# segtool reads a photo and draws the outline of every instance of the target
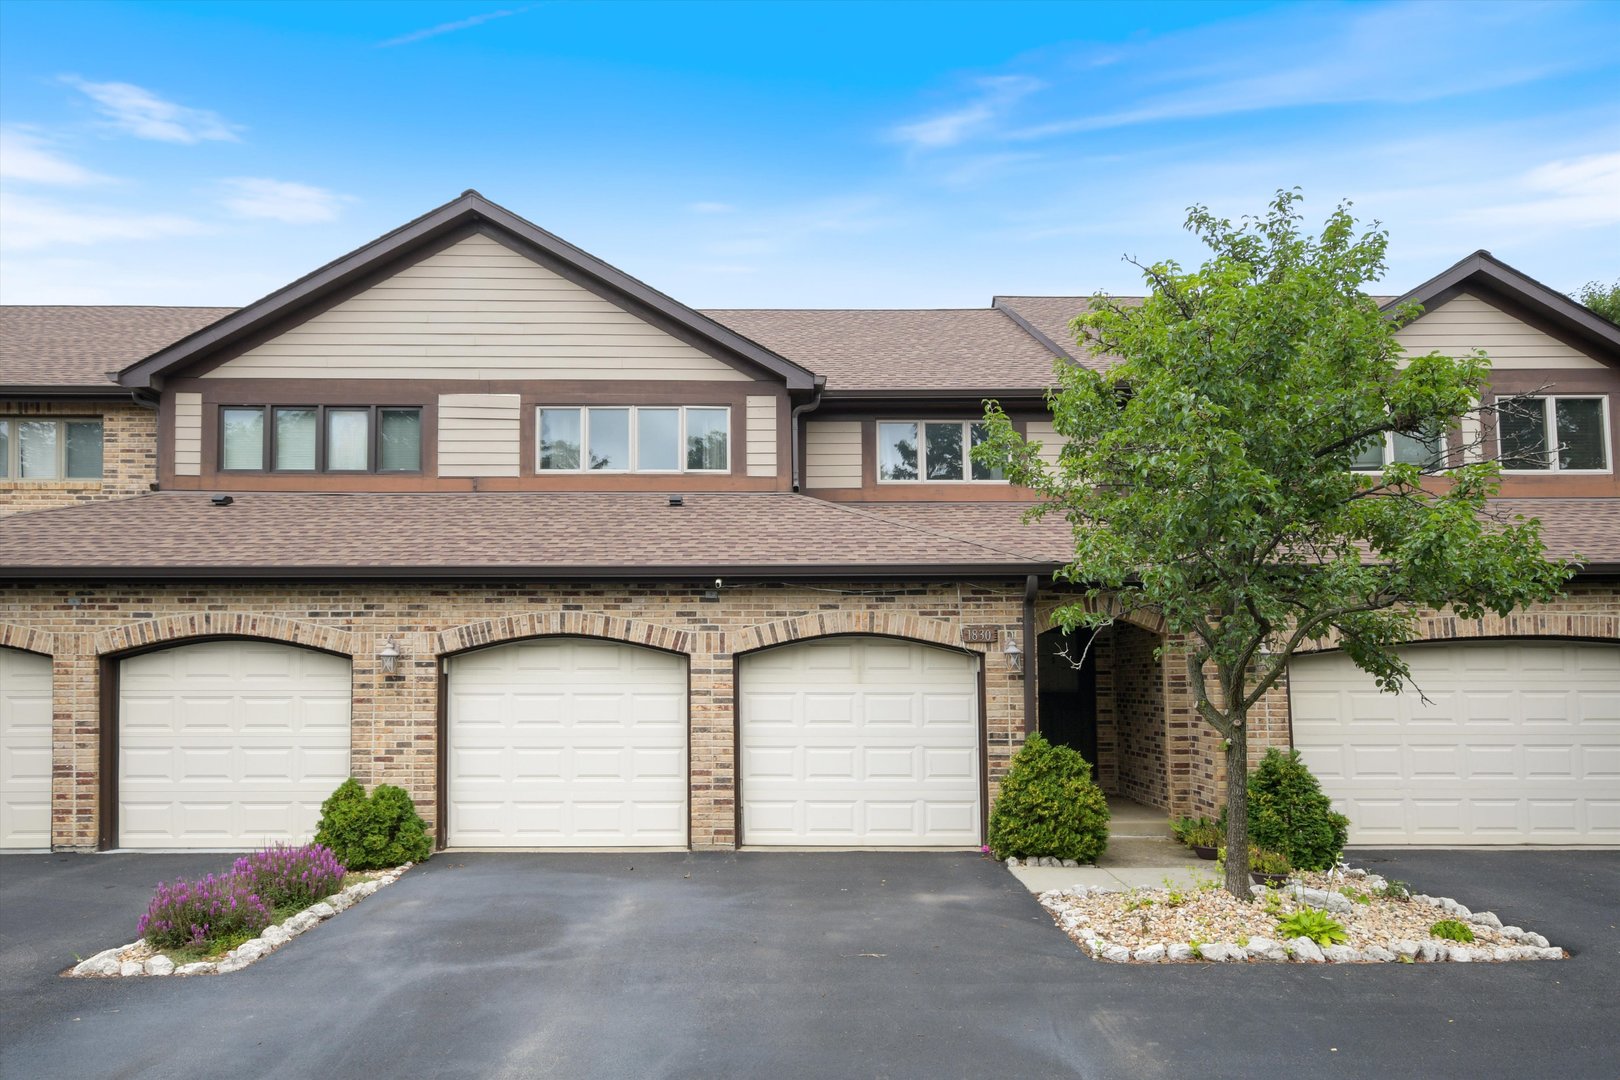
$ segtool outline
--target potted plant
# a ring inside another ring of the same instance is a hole
[[[1256,847],[1250,847],[1250,875],[1253,883],[1271,886],[1280,884],[1287,880],[1291,867],[1288,857],[1282,853]]]
[[[1221,835],[1215,823],[1206,818],[1201,817],[1196,819],[1186,818],[1180,820],[1173,827],[1178,839],[1193,850],[1200,859],[1215,860],[1221,839]]]

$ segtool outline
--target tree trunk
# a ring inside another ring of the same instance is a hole
[[[1247,814],[1247,739],[1246,716],[1235,707],[1231,713],[1232,735],[1227,741],[1226,761],[1227,767],[1225,888],[1234,895],[1246,901],[1250,896],[1249,832]]]

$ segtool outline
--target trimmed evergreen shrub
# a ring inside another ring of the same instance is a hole
[[[989,844],[997,858],[1052,857],[1093,863],[1106,849],[1110,816],[1104,795],[1091,778],[1091,766],[1072,748],[1051,745],[1039,733],[1031,733],[1012,761],[989,819]]]
[[[357,871],[390,868],[404,863],[425,861],[432,854],[432,841],[407,792],[394,785],[379,785],[368,800],[360,783],[350,777],[322,804],[322,818],[314,842],[327,846],[348,870]]]
[[[1322,792],[1318,781],[1301,760],[1297,749],[1284,753],[1272,747],[1248,780],[1249,839],[1257,846],[1286,854],[1293,868],[1301,870],[1330,870],[1342,852],[1348,836],[1348,818],[1333,811],[1328,797]]]

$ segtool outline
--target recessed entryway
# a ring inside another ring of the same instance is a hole
[[[51,844],[52,709],[52,662],[50,657],[13,648],[0,648],[0,849],[50,848]]]
[[[305,841],[314,835],[322,803],[350,772],[351,664],[346,657],[263,640],[218,640],[174,646],[130,656],[117,662],[116,847],[154,849],[195,848],[240,849],[275,841]]]
[[[684,847],[688,844],[687,663],[685,656],[615,641],[576,637],[550,637],[513,642],[458,655],[447,660],[446,842],[452,846],[491,848],[547,848]]]
[[[739,763],[742,844],[757,846],[835,846],[956,847],[982,842],[982,781],[979,658],[965,652],[893,638],[853,636],[818,639],[745,655],[739,662]]]

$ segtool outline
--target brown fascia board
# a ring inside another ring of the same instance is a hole
[[[1482,285],[1487,292],[1499,294],[1550,321],[1560,329],[1612,354],[1620,354],[1620,327],[1556,290],[1524,274],[1482,249],[1471,254],[1432,278],[1382,306],[1393,315],[1403,305],[1415,303],[1427,307],[1438,297],[1466,285]]]
[[[131,388],[110,383],[94,385],[0,385],[0,399],[10,400],[23,399],[35,399],[96,398],[108,400],[127,400],[134,394]]]
[[[920,565],[829,564],[813,566],[731,565],[681,566],[405,566],[396,567],[338,566],[258,567],[252,566],[143,567],[84,567],[0,566],[0,578],[23,580],[123,581],[210,580],[222,579],[239,581],[330,580],[378,581],[405,580],[644,580],[711,581],[717,577],[764,581],[822,580],[949,579],[988,577],[1020,577],[1035,573],[1052,574],[1061,564],[1049,562],[1023,561],[1003,563]]]
[[[1021,329],[1051,351],[1054,356],[1073,361],[1077,359],[1070,351],[1038,329],[1014,308],[1004,303],[1003,296],[992,296],[992,308],[999,311]]]
[[[318,303],[321,298],[453,231],[482,221],[576,272],[576,282],[605,297],[629,304],[681,328],[725,352],[784,380],[790,390],[812,390],[814,374],[483,197],[471,189],[453,200],[130,366],[119,373],[119,384],[131,387],[148,386],[163,375],[244,338],[274,322]]]
[[[886,389],[830,389],[824,392],[823,399],[826,404],[856,405],[865,403],[880,404],[893,404],[911,402],[947,403],[960,402],[979,404],[986,400],[1044,402],[1048,390],[1035,388],[1005,389]]]

